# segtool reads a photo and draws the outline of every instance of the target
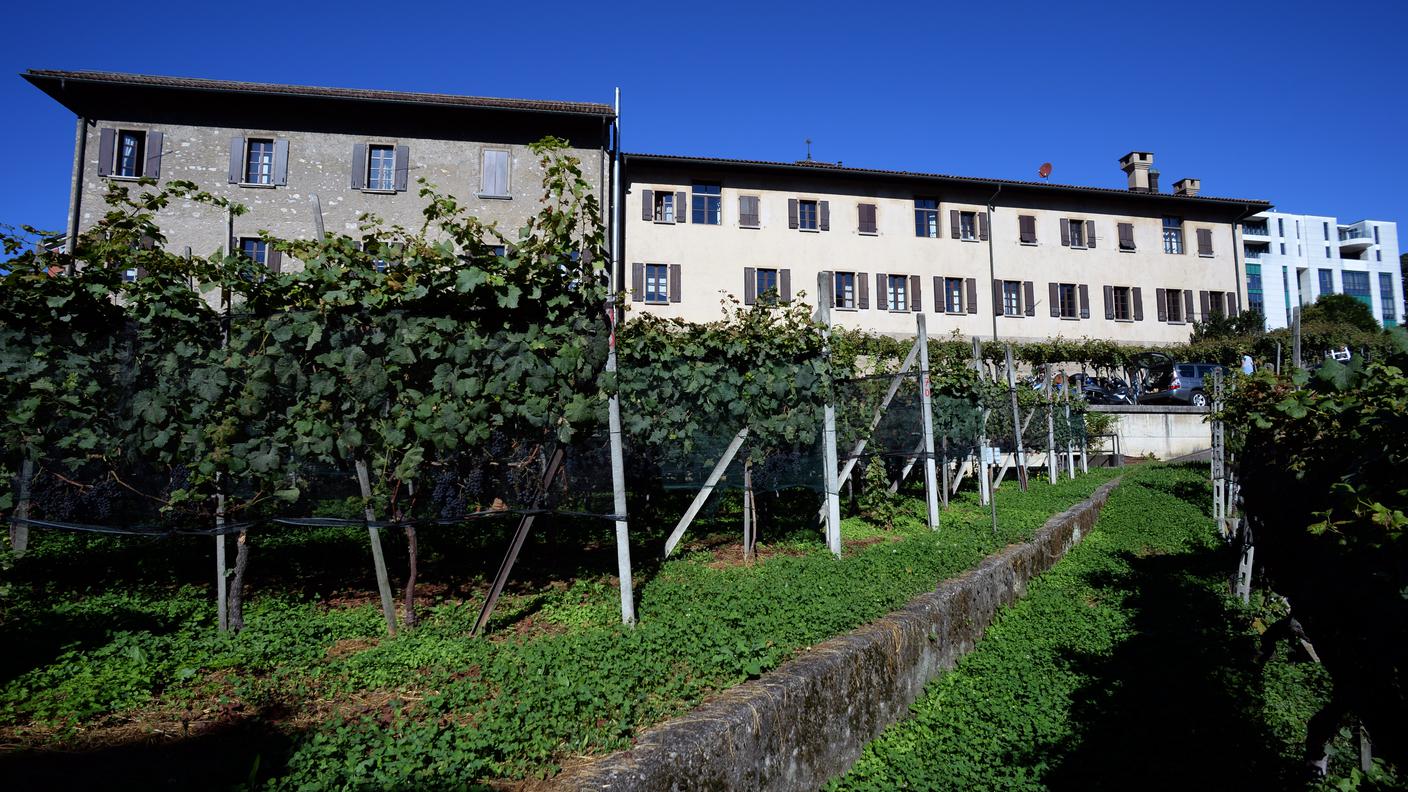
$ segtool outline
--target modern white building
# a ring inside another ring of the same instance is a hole
[[[1345,224],[1333,216],[1306,215],[1269,211],[1257,213],[1241,223],[1241,234],[1246,262],[1248,307],[1262,310],[1268,330],[1290,325],[1292,306],[1312,304],[1321,294],[1344,293],[1362,300],[1386,328],[1404,323],[1404,303],[1396,223],[1384,221],[1366,220]]]

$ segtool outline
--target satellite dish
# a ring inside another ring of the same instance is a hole
[[[1052,165],[1049,161],[1041,165],[1038,171],[1039,178],[1045,179],[1048,178],[1052,171]]]

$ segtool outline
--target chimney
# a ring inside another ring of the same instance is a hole
[[[1175,182],[1174,187],[1175,194],[1188,197],[1195,197],[1199,194],[1201,184],[1200,179],[1192,178],[1186,178]]]
[[[1149,174],[1153,159],[1153,153],[1147,152],[1131,151],[1119,160],[1122,170],[1128,175],[1128,190],[1136,192],[1150,192]]]
[[[1149,174],[1149,192],[1154,193],[1159,193],[1159,180],[1160,172],[1155,169],[1150,169]]]

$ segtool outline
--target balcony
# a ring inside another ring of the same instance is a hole
[[[1339,246],[1342,254],[1352,254],[1362,252],[1374,244],[1372,233],[1360,227],[1339,228]]]
[[[1264,222],[1259,223],[1242,223],[1241,228],[1244,238],[1269,239],[1269,230],[1268,225]]]

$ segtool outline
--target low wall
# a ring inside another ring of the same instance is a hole
[[[1166,460],[1211,448],[1211,425],[1207,422],[1208,408],[1178,405],[1090,405],[1091,412],[1109,413],[1119,417],[1114,432],[1120,437],[1120,452],[1126,456],[1141,457],[1151,454],[1158,459]]]
[[[1029,579],[1054,565],[1094,524],[1116,480],[1101,486],[1088,500],[1050,519],[1030,543],[1009,547],[958,578],[943,582],[933,593],[922,595],[897,612],[816,646],[764,676],[724,692],[687,715],[644,731],[632,748],[570,770],[543,785],[547,788],[563,790],[814,790],[855,763],[865,745],[889,725],[903,718],[929,681],[951,667],[979,640],[999,609],[1023,596]]]

